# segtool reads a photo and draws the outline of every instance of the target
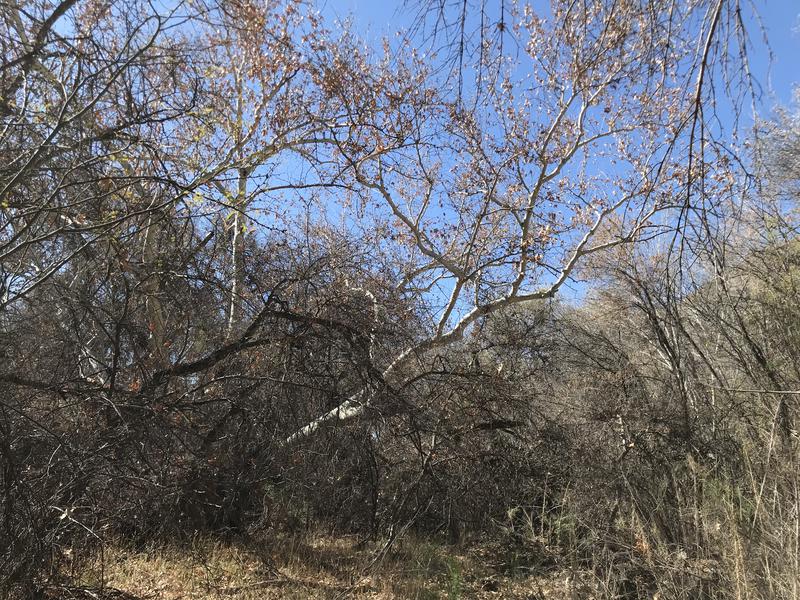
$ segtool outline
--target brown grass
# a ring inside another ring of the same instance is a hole
[[[398,543],[381,562],[372,564],[380,544],[359,544],[356,537],[317,535],[277,536],[267,540],[225,543],[208,539],[197,539],[188,546],[160,546],[136,551],[114,543],[106,547],[101,561],[99,556],[84,567],[78,585],[70,588],[73,597],[114,597],[108,590],[121,590],[137,599],[190,600],[228,599],[232,600],[281,599],[334,599],[338,598],[377,599],[455,600],[463,598],[506,598],[510,599],[567,598],[600,598],[585,581],[588,577],[564,572],[536,575],[521,572],[511,572],[489,559],[495,555],[493,550],[477,543],[459,548],[424,540],[407,539]]]
[[[794,461],[775,462],[768,469],[750,464],[744,481],[722,478],[689,463],[689,467],[675,474],[685,479],[674,522],[683,525],[684,544],[669,543],[657,523],[666,522],[671,513],[657,514],[663,498],[648,516],[630,508],[620,511],[612,528],[604,536],[577,529],[578,517],[569,510],[566,496],[553,514],[535,514],[522,509],[509,512],[509,526],[500,526],[491,540],[474,539],[460,546],[447,545],[435,537],[404,536],[377,562],[383,546],[380,542],[360,543],[358,537],[343,535],[266,533],[232,542],[198,536],[189,544],[165,544],[135,549],[123,543],[107,543],[88,560],[77,561],[73,553],[65,553],[63,573],[77,575],[77,585],[54,589],[50,599],[123,599],[108,590],[123,590],[127,600],[294,599],[413,599],[417,600],[500,599],[550,600],[633,599],[686,600],[705,598],[740,600],[799,599],[800,593],[800,479]]]

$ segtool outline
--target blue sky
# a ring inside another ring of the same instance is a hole
[[[768,93],[763,102],[764,111],[768,111],[777,103],[789,105],[792,100],[792,90],[800,81],[800,70],[798,66],[800,58],[800,0],[769,0],[760,3],[759,10],[773,54],[773,60],[770,68],[768,53],[759,39],[754,39],[755,44],[753,60],[754,72]]]
[[[741,0],[744,14],[750,37],[749,55],[751,70],[762,93],[756,104],[757,115],[762,118],[769,118],[776,107],[782,106],[800,110],[800,106],[792,105],[794,97],[793,91],[800,81],[800,0],[751,0]],[[407,0],[412,8],[405,7],[402,0],[320,0],[320,8],[327,19],[351,20],[354,32],[368,44],[379,46],[382,38],[410,26],[414,15],[413,6],[417,0]],[[734,120],[732,109],[724,99],[720,98],[717,109],[725,127],[729,127]],[[581,282],[571,282],[563,291],[567,297],[577,298],[583,295],[585,288]],[[746,102],[739,126],[747,130],[752,123],[752,115],[747,109],[750,105]],[[535,4],[548,4],[548,0],[530,0]],[[755,18],[752,11],[754,6],[761,22]],[[766,34],[768,45],[763,41]]]
[[[761,31],[754,19],[748,19],[751,31],[752,44],[751,59],[753,72],[764,91],[759,110],[761,116],[766,118],[776,105],[789,106],[793,99],[792,90],[800,81],[800,0],[753,0],[768,38],[773,57],[770,61],[770,50],[763,42]],[[381,38],[409,25],[413,11],[403,7],[402,0],[324,0],[320,3],[325,16],[343,19],[352,18],[355,31],[368,42],[378,42]],[[743,5],[747,5],[748,0],[744,0]]]

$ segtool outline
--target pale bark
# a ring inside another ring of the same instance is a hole
[[[381,379],[390,385],[398,381],[402,382],[404,369],[410,367],[414,361],[420,361],[430,352],[447,346],[463,338],[468,328],[481,318],[509,306],[553,298],[572,274],[583,257],[622,244],[634,241],[652,214],[648,213],[630,233],[624,237],[591,245],[596,235],[608,216],[619,207],[615,205],[598,213],[594,222],[576,246],[553,283],[534,292],[520,293],[518,286],[512,286],[510,293],[493,301],[478,305],[460,319],[453,327],[446,331],[440,328],[433,336],[403,350],[381,373]],[[314,419],[287,438],[284,443],[288,445],[311,435],[325,425],[331,423],[339,424],[360,417],[371,407],[375,397],[375,390],[365,387],[331,410]]]
[[[231,254],[231,286],[226,336],[226,340],[232,337],[241,319],[242,309],[242,296],[244,289],[244,250],[246,221],[245,220],[245,211],[247,207],[247,200],[246,196],[248,172],[246,168],[240,167],[237,171],[237,188],[232,213]],[[242,146],[245,136],[243,118],[243,102],[244,104],[242,73],[237,68],[234,72],[236,84],[235,133],[236,145],[239,149],[237,162],[241,163],[243,159]]]
[[[156,242],[157,236],[157,225],[155,221],[155,215],[151,214],[147,219],[147,224],[145,229],[142,255],[144,264],[153,270],[146,274],[142,284],[144,293],[146,297],[146,309],[150,334],[149,338],[151,354],[155,361],[158,369],[165,369],[169,364],[169,355],[165,333],[166,326],[163,307],[159,296],[161,292],[160,275]]]
[[[231,242],[231,286],[227,328],[227,336],[229,340],[234,334],[241,320],[243,311],[243,297],[245,285],[245,271],[244,260],[246,225],[246,217],[244,213],[246,206],[246,190],[248,173],[246,169],[242,168],[238,170],[238,185],[236,201],[233,211],[233,216]]]

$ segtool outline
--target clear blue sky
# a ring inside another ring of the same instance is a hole
[[[767,54],[760,39],[755,39],[758,32],[754,31],[753,35],[755,44],[753,60],[754,73],[770,95],[764,99],[764,109],[768,111],[777,103],[789,105],[793,98],[792,89],[800,83],[800,19],[800,0],[768,0],[759,4],[759,10],[773,54],[773,61],[770,68]]]
[[[753,72],[764,91],[759,112],[765,118],[777,104],[789,106],[793,99],[793,88],[800,83],[800,0],[754,0],[768,37],[773,56],[771,65],[769,51],[763,42],[761,31],[754,21],[749,22],[752,45],[751,59]],[[325,16],[343,19],[351,17],[357,34],[369,42],[379,42],[381,38],[409,25],[412,11],[404,7],[402,0],[320,0],[320,6]]]
[[[749,55],[751,71],[762,91],[756,107],[759,117],[768,119],[776,107],[781,106],[800,111],[800,104],[794,104],[794,90],[800,83],[800,0],[754,0],[751,6],[748,0],[742,0],[743,10],[751,42]],[[382,39],[410,26],[415,12],[403,4],[403,0],[319,0],[319,6],[326,19],[352,20],[354,33],[368,44],[379,46]],[[580,282],[574,282],[564,290],[565,297],[580,298],[586,290],[585,285]],[[734,116],[724,100],[717,105],[718,115],[724,121],[734,121]],[[753,121],[746,102],[739,126],[746,129]],[[754,5],[758,13],[761,23],[754,17],[751,10]],[[548,4],[548,0],[530,0],[535,4]],[[731,127],[731,122],[723,123],[723,127]],[[410,0],[409,4],[416,4],[415,0]],[[766,34],[769,46],[764,40]]]

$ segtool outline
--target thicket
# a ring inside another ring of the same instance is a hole
[[[510,78],[501,40],[488,36],[471,52],[456,42],[446,78],[407,48],[376,58],[322,28],[319,17],[304,3],[180,3],[167,15],[146,4],[65,2],[4,4],[0,193],[0,594],[32,597],[74,572],[113,539],[136,543],[188,539],[198,533],[254,537],[318,527],[382,542],[377,561],[408,531],[458,542],[492,539],[509,570],[571,569],[595,575],[609,598],[798,598],[800,575],[797,401],[800,388],[800,250],[796,238],[800,135],[792,116],[758,126],[759,139],[737,164],[703,127],[704,78],[736,54],[723,42],[738,31],[738,4],[721,1],[677,10],[668,2],[597,2],[582,11],[556,1],[549,21],[524,10],[514,14],[516,35],[527,40],[540,107],[523,102],[530,90]],[[482,75],[474,110],[464,101],[463,75]]]

